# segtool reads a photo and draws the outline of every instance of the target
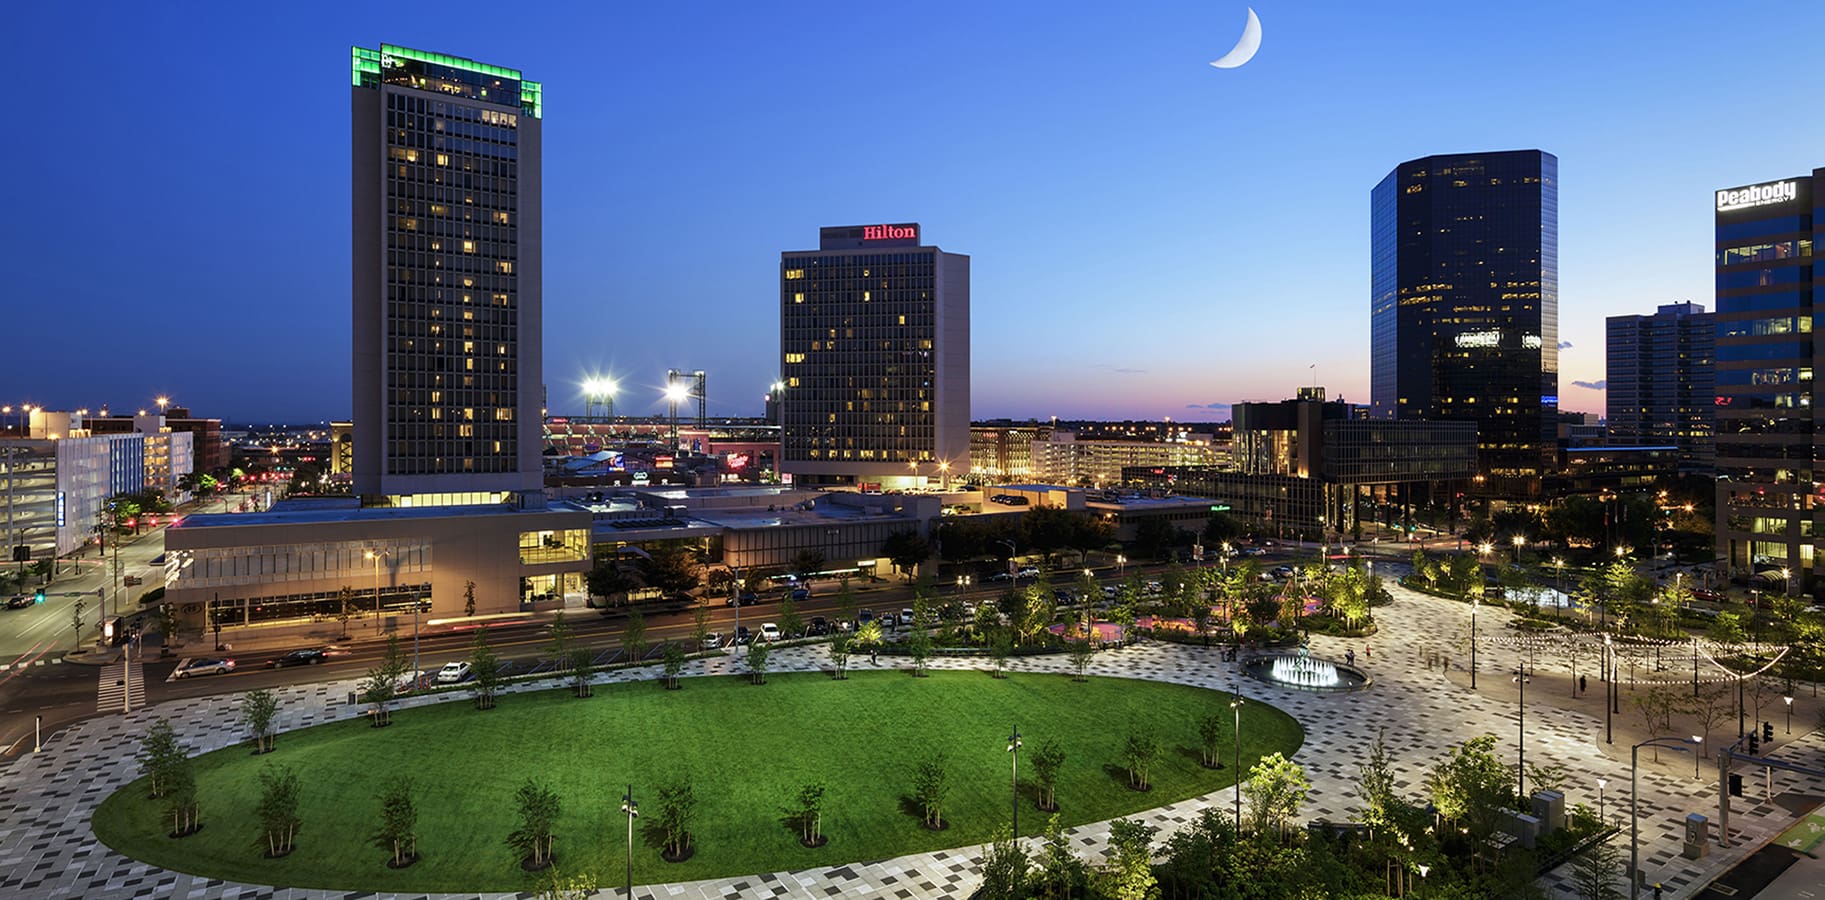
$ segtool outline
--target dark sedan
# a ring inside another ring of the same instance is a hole
[[[322,649],[302,649],[288,652],[284,655],[267,660],[265,664],[266,668],[281,668],[293,666],[322,664],[327,656]]]

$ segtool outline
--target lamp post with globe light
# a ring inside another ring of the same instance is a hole
[[[631,900],[633,884],[632,867],[632,849],[633,845],[632,834],[634,820],[639,816],[638,805],[632,794],[631,782],[627,787],[627,791],[623,798],[621,810],[627,817],[627,857],[626,896]]]
[[[1018,827],[1018,755],[1022,745],[1021,737],[1016,723],[1008,739],[1007,750],[1010,754],[1012,765],[1012,835],[1017,840],[1020,833]]]

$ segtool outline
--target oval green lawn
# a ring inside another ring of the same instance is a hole
[[[254,884],[370,891],[514,891],[529,886],[504,838],[517,826],[512,794],[529,775],[549,785],[563,798],[554,849],[564,874],[592,873],[606,887],[625,879],[625,821],[619,801],[629,781],[645,816],[635,827],[634,878],[649,883],[815,868],[985,842],[1010,814],[1008,733],[1016,721],[1023,737],[1021,831],[1042,832],[1047,816],[1038,810],[1028,755],[1050,738],[1066,751],[1057,789],[1062,823],[1073,825],[1141,811],[1231,785],[1228,694],[1187,686],[1108,677],[1077,684],[1064,675],[1018,673],[999,681],[979,672],[933,672],[927,679],[886,672],[856,674],[843,682],[815,673],[773,675],[758,687],[740,676],[684,679],[680,691],[664,691],[654,682],[597,686],[593,698],[578,699],[566,690],[503,696],[494,711],[454,702],[397,711],[392,726],[376,730],[357,718],[278,735],[275,754],[257,756],[238,746],[195,759],[202,831],[185,839],[169,839],[161,807],[137,780],[106,799],[92,818],[96,836],[122,854],[175,870]],[[290,766],[301,776],[301,827],[293,855],[265,860],[257,843],[258,771],[268,763]],[[395,773],[415,778],[420,862],[395,872],[368,838],[378,826],[378,790]],[[682,864],[665,863],[642,826],[657,816],[657,786],[679,775],[694,782],[696,855]],[[904,802],[916,761],[939,749],[946,754],[951,788],[944,810],[948,831],[928,832]],[[1298,749],[1302,732],[1291,717],[1260,702],[1243,706],[1243,761]],[[815,779],[827,784],[824,823],[828,846],[803,849],[782,819],[801,786]],[[1119,756],[1129,733],[1148,731],[1159,740],[1150,793],[1129,790]],[[1199,765],[1197,721],[1212,712],[1225,719],[1225,769],[1210,772]]]

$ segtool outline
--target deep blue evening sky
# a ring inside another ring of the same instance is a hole
[[[973,256],[974,416],[1227,419],[1205,404],[1283,397],[1315,375],[1349,400],[1368,400],[1368,192],[1396,162],[1433,153],[1540,147],[1560,157],[1561,390],[1567,408],[1601,411],[1603,366],[1603,318],[1685,298],[1711,305],[1712,190],[1825,166],[1825,123],[1807,105],[1825,11],[1811,3],[1255,2],[1265,36],[1259,55],[1241,70],[1210,68],[1241,33],[1246,3],[1087,4],[977,1],[908,4],[294,4],[266,14],[267,4],[25,4],[11,11],[4,41],[16,89],[4,155],[11,199],[4,225],[8,351],[0,365],[0,401],[131,409],[163,391],[202,415],[308,421],[349,415],[349,46],[397,43],[519,68],[545,84],[545,375],[553,411],[581,411],[576,382],[597,368],[623,382],[619,412],[653,413],[666,367],[707,369],[714,414],[758,414],[763,387],[776,375],[778,252],[814,247],[819,225],[921,221],[928,242]]]

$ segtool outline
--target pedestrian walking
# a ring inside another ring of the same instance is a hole
[[[1365,644],[1365,657],[1368,659],[1372,659],[1372,648],[1369,644]]]
[[[1355,659],[1355,654],[1353,649],[1346,649],[1346,662],[1351,665],[1354,665]]]
[[[1586,690],[1586,676],[1580,675],[1579,678],[1579,692],[1583,694]]]

